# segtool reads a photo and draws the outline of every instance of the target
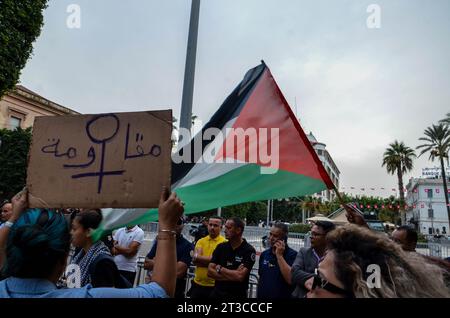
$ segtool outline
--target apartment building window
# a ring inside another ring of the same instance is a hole
[[[22,118],[17,117],[13,116],[10,116],[9,123],[9,128],[12,130],[14,130],[20,127],[21,127],[22,122]]]
[[[433,196],[433,190],[431,189],[427,189],[427,196],[428,198],[432,198]]]
[[[8,112],[8,117],[7,128],[11,130],[14,130],[18,128],[23,128],[24,122],[27,115],[28,114],[22,111],[9,107]]]
[[[319,149],[317,152],[318,152],[318,155],[322,156],[323,152],[323,151]]]

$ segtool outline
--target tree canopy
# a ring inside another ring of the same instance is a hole
[[[12,131],[5,129],[0,129],[0,199],[10,199],[13,195],[21,190],[26,185],[27,161],[31,138],[31,128],[24,130],[19,128]]]
[[[47,0],[23,0],[19,1],[13,0],[2,0],[0,3],[0,97],[15,86],[19,79],[21,72],[32,53],[33,49],[32,44],[40,34],[43,23],[43,11],[47,6]]]

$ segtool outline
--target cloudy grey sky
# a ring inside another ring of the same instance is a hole
[[[383,150],[391,142],[398,138],[411,147],[417,146],[424,129],[450,113],[450,1],[446,0],[277,0],[202,0],[201,6],[193,112],[206,122],[247,71],[264,58],[307,134],[311,130],[318,140],[325,143],[341,172],[341,187],[396,187],[396,178],[388,175],[380,166]],[[134,0],[130,1],[108,0],[51,0],[45,15],[45,25],[34,49],[34,55],[22,73],[21,84],[54,101],[83,113],[95,113],[119,111],[133,111],[172,108],[175,116],[179,118],[190,9],[190,0]],[[367,8],[373,2],[381,7],[381,29],[368,29],[366,22],[368,17]],[[69,4],[78,4],[81,9],[81,29],[71,29],[66,26]],[[405,177],[405,184],[410,176],[420,176],[422,168],[438,165],[427,161],[427,156],[416,161],[413,173]],[[393,193],[387,190],[364,193],[384,196]]]

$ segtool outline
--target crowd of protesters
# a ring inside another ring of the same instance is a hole
[[[137,226],[121,228],[107,238],[95,242],[91,235],[103,220],[99,209],[74,210],[69,217],[60,211],[43,209],[28,209],[27,192],[23,191],[1,205],[0,244],[0,266],[1,270],[0,297],[154,297],[242,299],[248,297],[250,275],[257,259],[256,249],[244,239],[245,222],[236,216],[225,220],[218,216],[204,218],[192,244],[182,234],[185,223],[182,201],[165,189],[160,195],[158,235],[145,259],[144,269],[149,270],[144,284],[136,286],[137,256],[144,239],[144,232]],[[424,256],[416,252],[417,232],[408,226],[400,226],[388,237],[370,230],[363,218],[349,206],[345,206],[349,224],[336,227],[332,222],[318,221],[312,225],[309,245],[294,251],[288,244],[288,226],[282,222],[271,225],[268,241],[268,248],[259,255],[257,297],[261,299],[276,298],[366,298],[427,297],[450,297],[450,262],[436,257]],[[187,273],[190,266],[195,266],[195,273],[187,292]]]

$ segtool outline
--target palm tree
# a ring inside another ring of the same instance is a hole
[[[417,147],[417,149],[422,148],[421,152],[419,156],[429,151],[430,151],[430,158],[433,162],[435,158],[439,158],[440,163],[445,195],[448,217],[450,222],[450,213],[448,193],[447,183],[446,174],[445,176],[444,158],[446,158],[448,164],[449,157],[448,153],[450,149],[450,130],[449,126],[441,122],[440,124],[436,125],[432,125],[432,127],[428,127],[424,132],[425,137],[418,138],[420,140],[428,143],[421,145]]]
[[[439,121],[439,122],[444,124],[448,126],[450,126],[450,113],[447,113],[446,116],[446,118]]]
[[[413,160],[416,156],[414,150],[406,146],[403,142],[399,142],[395,139],[394,143],[389,144],[389,148],[387,148],[383,156],[382,166],[386,166],[387,172],[393,175],[393,174],[397,173],[398,181],[398,185],[400,197],[400,213],[402,221],[402,225],[406,223],[406,216],[404,206],[405,205],[403,185],[403,175],[412,170],[413,166]]]

